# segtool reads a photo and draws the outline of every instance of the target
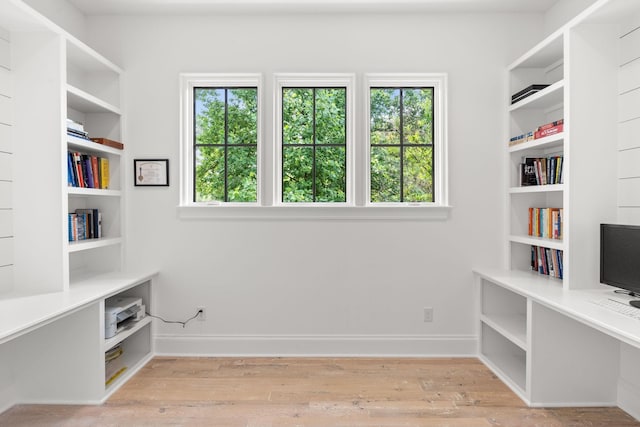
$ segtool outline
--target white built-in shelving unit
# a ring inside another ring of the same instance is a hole
[[[527,133],[546,123],[564,118],[564,132],[505,148],[506,202],[505,248],[506,256],[502,269],[477,269],[480,358],[526,402],[533,406],[567,406],[618,405],[639,417],[640,406],[627,404],[639,399],[624,382],[624,373],[634,368],[621,362],[620,353],[639,354],[640,339],[633,320],[593,304],[592,300],[605,297],[612,289],[599,284],[599,224],[617,221],[617,145],[620,107],[618,81],[621,37],[629,31],[629,20],[635,20],[634,32],[640,27],[640,3],[633,0],[598,0],[584,11],[523,55],[509,67],[509,94],[515,93],[531,84],[549,84],[546,88],[508,107],[506,112],[510,137]],[[564,156],[563,184],[520,187],[519,176],[522,157],[543,157]],[[532,207],[555,207],[564,209],[562,240],[528,236],[528,210]],[[531,271],[531,245],[563,251],[563,280],[555,279]]]
[[[122,69],[20,0],[0,1],[0,27],[8,31],[11,39],[14,163],[13,191],[14,197],[14,284],[12,293],[0,297],[0,343],[16,384],[0,384],[2,390],[15,390],[15,395],[0,394],[0,411],[13,403],[97,403],[103,401],[152,357],[152,321],[147,317],[110,339],[105,339],[105,301],[113,296],[135,296],[141,298],[148,312],[152,310],[154,272],[128,272],[124,267],[124,165],[125,151],[67,135],[66,129],[67,117],[83,124],[90,137],[100,137],[123,142],[123,124],[121,82]],[[74,151],[109,159],[109,189],[68,187],[67,151]],[[68,242],[68,214],[77,209],[99,209],[102,215],[102,238]],[[105,385],[105,352],[117,345],[122,345],[126,371],[115,381]],[[40,354],[47,354],[47,362],[42,364]]]

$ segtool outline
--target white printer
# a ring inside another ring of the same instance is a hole
[[[113,297],[105,300],[105,338],[110,338],[114,336],[118,333],[130,327],[136,322],[145,317],[145,307],[142,303],[142,299],[137,297]]]

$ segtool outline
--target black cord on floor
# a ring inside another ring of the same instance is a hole
[[[150,316],[150,317],[158,319],[165,323],[176,324],[182,324],[182,327],[185,328],[187,323],[197,318],[198,316],[201,312],[201,310],[198,310],[195,315],[188,319],[184,321],[180,321],[166,320],[159,316],[153,315],[147,312],[146,315]]]

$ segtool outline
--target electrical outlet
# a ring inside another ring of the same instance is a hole
[[[200,321],[205,321],[206,319],[206,308],[204,307],[198,307],[198,315],[197,320]]]
[[[424,310],[424,322],[433,322],[433,308],[431,307],[425,307]]]

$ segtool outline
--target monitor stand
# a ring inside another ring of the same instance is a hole
[[[629,302],[630,305],[637,308],[640,308],[640,300],[633,300]]]

